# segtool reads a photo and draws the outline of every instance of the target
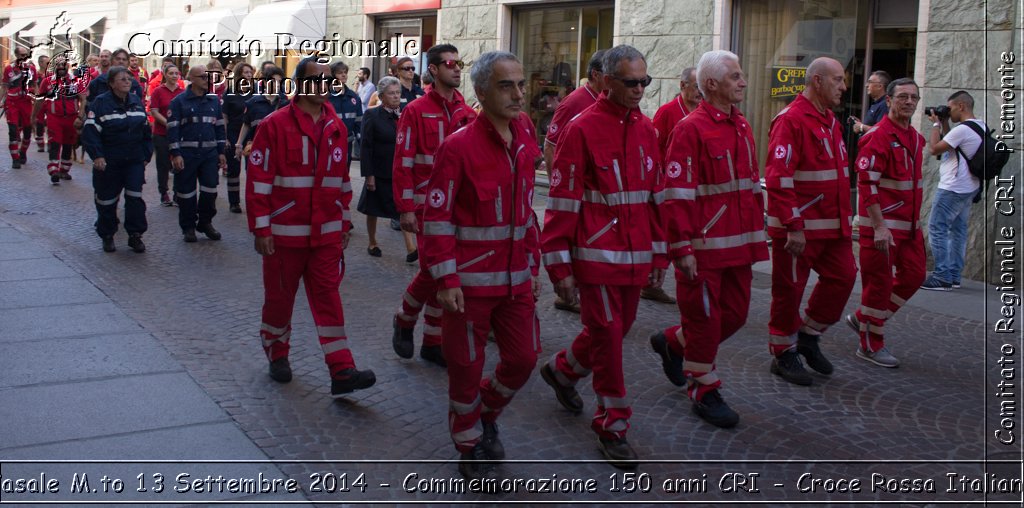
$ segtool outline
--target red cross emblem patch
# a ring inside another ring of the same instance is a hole
[[[332,159],[336,162],[340,163],[342,161],[343,157],[343,151],[341,147],[335,147],[332,154]]]
[[[669,178],[677,178],[681,175],[682,169],[681,164],[676,161],[671,161],[668,166],[667,174]]]
[[[252,151],[249,157],[249,161],[252,165],[261,166],[263,161],[263,156],[261,151]]]
[[[440,189],[435,188],[431,190],[428,196],[428,201],[431,206],[435,208],[439,208],[443,206],[446,200],[445,193]]]
[[[781,145],[777,145],[775,149],[774,154],[775,158],[780,159],[784,158],[786,156],[787,152],[787,148]]]
[[[550,176],[550,183],[551,187],[557,187],[561,183],[562,179],[562,174],[558,169],[554,169]]]
[[[860,170],[866,170],[869,166],[869,161],[867,157],[861,157],[858,161],[857,165]]]

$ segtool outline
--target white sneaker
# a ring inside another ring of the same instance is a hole
[[[886,347],[874,352],[870,352],[858,347],[856,353],[857,357],[883,367],[892,368],[897,368],[901,362],[891,354]]]

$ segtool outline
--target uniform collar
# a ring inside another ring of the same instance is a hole
[[[446,100],[439,92],[432,88],[426,95],[428,97],[440,106],[447,106],[450,110],[455,107],[464,104],[464,98],[458,90],[453,90],[453,99],[450,101]]]
[[[789,107],[801,112],[806,115],[814,118],[824,125],[830,128],[834,125],[835,116],[833,111],[826,108],[824,112],[819,112],[814,104],[802,94],[798,94],[797,97]]]
[[[186,95],[186,99],[192,99],[207,98],[212,94],[209,92],[203,95],[198,95],[194,93],[191,86],[189,86],[184,89],[182,93]]]
[[[639,121],[643,115],[638,108],[627,108],[616,103],[610,100],[607,92],[602,92],[595,104],[600,109],[611,115],[621,119],[628,118],[630,123]]]
[[[321,133],[325,133],[327,129],[336,119],[336,115],[330,114],[331,110],[327,103],[321,104],[321,113],[318,121],[314,123],[312,116],[299,108],[295,101],[286,106],[300,129],[315,142],[320,139]]]
[[[483,130],[496,146],[503,147],[507,146],[504,140],[498,132],[495,127],[486,114],[482,113],[476,117],[473,124],[478,129]],[[519,147],[524,145],[532,140],[527,131],[522,128],[518,120],[512,120],[509,125],[513,137],[512,142],[511,149],[513,153],[517,151]]]
[[[726,114],[722,112],[717,108],[713,106],[706,100],[702,100],[697,110],[704,110],[709,117],[717,123],[724,122],[736,123],[736,121],[743,115],[735,105],[731,105],[730,114]]]

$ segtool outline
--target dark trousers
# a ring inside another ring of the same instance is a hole
[[[158,191],[162,194],[169,191],[169,177],[171,170],[171,166],[168,143],[166,135],[153,135],[154,155],[157,171]]]
[[[144,162],[107,159],[106,170],[92,170],[97,216],[95,225],[97,233],[100,237],[112,236],[117,232],[119,221],[117,215],[117,206],[122,190],[125,195],[125,229],[129,234],[146,232],[148,226],[145,214],[146,207],[142,195],[145,166]]]
[[[218,176],[218,156],[214,154],[202,157],[184,157],[184,169],[174,174],[174,185],[175,197],[179,207],[179,224],[183,231],[196,228],[198,224],[202,225],[211,223],[213,218],[216,214],[215,203],[217,194]]]
[[[226,182],[229,204],[234,205],[240,204],[240,185],[241,161],[235,158],[233,146],[229,144],[225,153],[227,162],[227,173]]]

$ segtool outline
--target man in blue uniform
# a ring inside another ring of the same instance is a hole
[[[216,213],[215,205],[218,183],[218,170],[226,167],[226,158],[223,153],[226,141],[225,126],[219,101],[216,94],[209,93],[209,78],[205,66],[198,65],[190,68],[188,76],[191,86],[172,100],[167,125],[168,132],[167,136],[174,174],[174,184],[175,198],[179,206],[179,224],[182,229],[185,242],[192,243],[197,241],[196,231],[202,232],[210,240],[220,240],[221,234],[212,226],[212,219]]]
[[[111,89],[107,72],[90,81],[88,88],[87,104],[91,104],[97,97]],[[127,67],[129,58],[128,51],[122,48],[114,51],[111,55],[111,68],[115,66],[123,67]],[[135,95],[141,100],[144,100],[145,95],[138,81],[134,81],[129,92]]]
[[[331,66],[331,72],[335,80],[331,85],[330,102],[339,118],[344,124],[348,132],[348,146],[350,155],[354,140],[356,141],[361,130],[362,111],[363,111],[361,99],[356,92],[346,85],[349,68],[345,63],[338,61]],[[352,158],[348,157],[346,161],[346,167],[350,167]]]

